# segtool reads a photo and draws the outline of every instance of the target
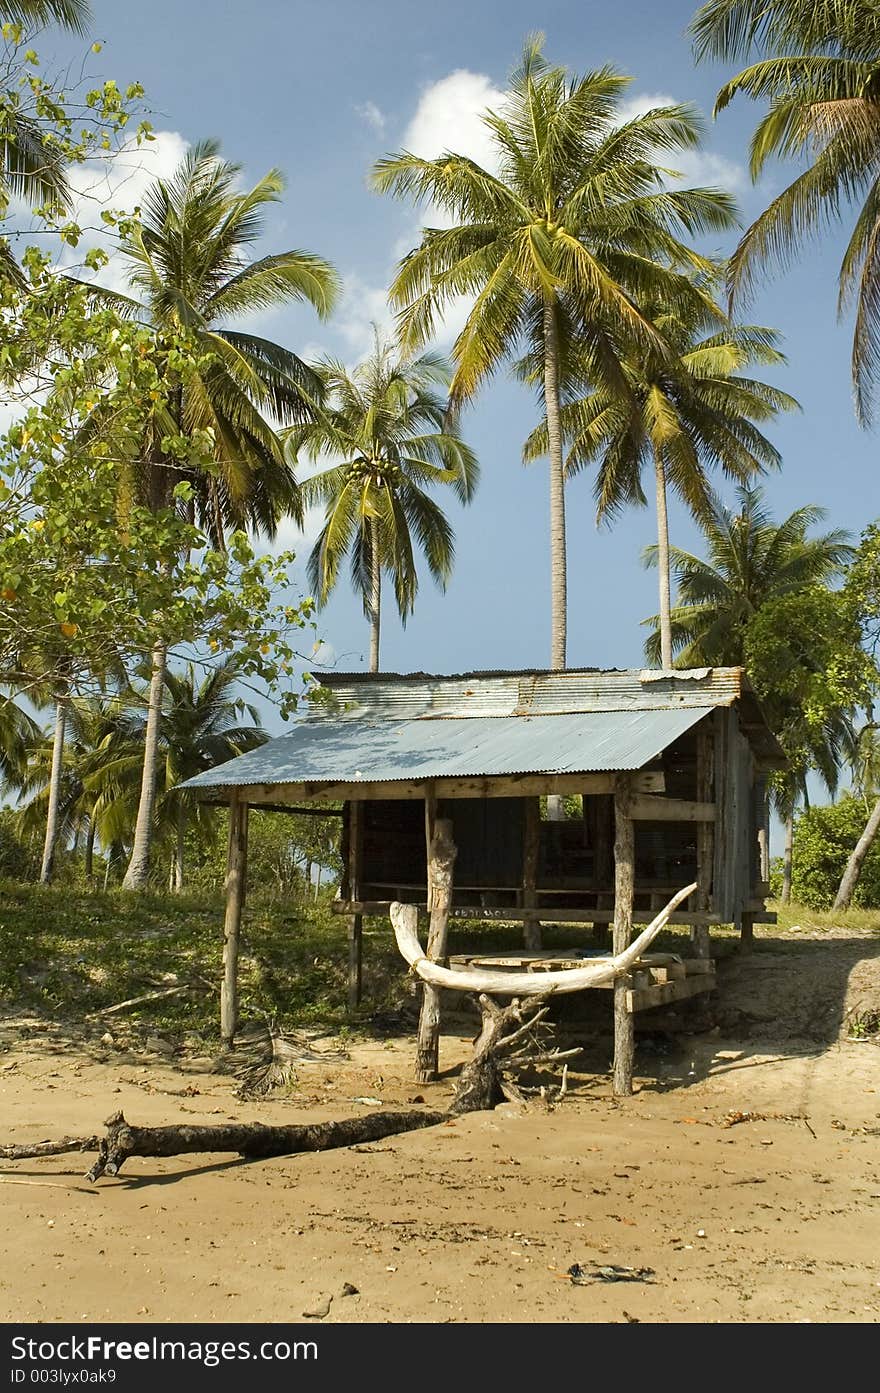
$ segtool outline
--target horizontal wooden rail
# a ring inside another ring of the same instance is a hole
[[[716,817],[716,807],[714,803],[680,799],[642,795],[631,800],[629,809],[631,817],[636,820],[691,822],[714,822]]]
[[[547,923],[614,923],[614,910],[546,908],[456,906],[450,910],[450,917],[514,923],[521,922],[527,914]],[[332,912],[338,914],[389,917],[392,901],[362,901],[338,900],[331,903]],[[670,917],[670,923],[702,925],[718,924],[723,922],[709,912],[686,912],[676,911]],[[633,909],[633,922],[649,923],[656,914],[656,909]],[[415,905],[420,913],[427,913],[426,903]]]
[[[615,783],[615,773],[573,773],[569,774],[534,774],[476,777],[433,778],[421,781],[409,780],[330,782],[246,785],[236,788],[205,788],[204,797],[211,801],[229,800],[236,793],[241,802],[256,806],[272,805],[277,809],[287,804],[334,801],[421,800],[429,793],[440,799],[514,797],[561,794],[613,794]],[[661,770],[634,773],[633,785],[638,793],[663,793],[665,786],[665,777]]]

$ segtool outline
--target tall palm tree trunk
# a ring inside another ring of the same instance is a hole
[[[785,823],[785,835],[783,859],[783,876],[780,900],[784,904],[789,904],[791,899],[792,881],[793,847],[793,811],[787,815]]]
[[[379,671],[380,622],[381,612],[381,561],[379,549],[378,523],[374,517],[370,520],[371,566],[369,608],[370,628],[370,672],[375,673]]]
[[[659,606],[661,653],[661,668],[665,671],[671,669],[673,664],[672,649],[670,564],[667,494],[665,466],[659,451],[654,450],[658,548]]]
[[[158,744],[166,660],[166,649],[164,643],[156,643],[152,655],[152,669],[149,693],[140,799],[130,860],[123,882],[123,889],[140,890],[145,886],[149,872],[156,787]]]
[[[567,567],[563,457],[559,383],[559,351],[555,300],[546,300],[544,307],[544,390],[548,432],[550,473],[551,624],[551,670],[563,669],[566,664],[567,613]]]
[[[849,859],[833,905],[833,909],[844,909],[850,906],[852,896],[857,885],[862,866],[880,830],[880,797],[874,805],[867,823],[858,842]]]
[[[46,830],[40,876],[40,884],[50,884],[52,876],[58,832],[60,793],[67,710],[66,702],[62,693],[57,693],[56,698],[55,723],[51,769],[49,786]]]

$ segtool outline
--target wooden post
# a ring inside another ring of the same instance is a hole
[[[630,815],[631,786],[629,775],[622,774],[617,777],[614,799],[615,819],[614,859],[615,891],[613,937],[613,954],[618,955],[630,944],[632,933],[635,869],[634,825]],[[614,1043],[613,1092],[615,1096],[631,1096],[634,1052],[634,1017],[627,1009],[628,978],[625,973],[614,981]]]
[[[585,808],[589,803],[592,818],[594,863],[593,870],[593,883],[596,890],[596,908],[600,910],[611,908],[613,899],[612,887],[613,877],[613,794],[584,795]],[[595,920],[592,926],[592,939],[597,945],[610,946],[610,925]]]
[[[524,910],[537,907],[537,895],[536,888],[540,846],[541,819],[540,814],[540,798],[534,797],[523,800],[525,817],[524,822],[522,906]],[[527,951],[539,951],[542,945],[541,924],[538,916],[530,914],[523,917],[524,946]]]
[[[695,907],[698,912],[706,912],[711,908],[714,859],[714,822],[701,821],[696,824],[697,895]],[[714,775],[714,758],[713,725],[705,719],[696,730],[696,786],[695,797],[697,802],[710,803],[713,797]],[[705,959],[710,958],[710,935],[708,925],[697,925],[691,930],[695,957]]]
[[[426,858],[426,906],[429,914],[432,908],[432,889],[428,867],[430,860],[432,842],[437,811],[437,799],[432,785],[427,785],[425,792],[425,836]]]
[[[221,1039],[224,1047],[232,1048],[238,1021],[238,962],[240,923],[245,899],[247,855],[248,805],[233,793],[229,808],[229,832],[226,882],[226,908],[224,928],[223,962],[224,974],[221,989]]]
[[[752,951],[754,940],[754,915],[749,912],[742,912],[740,919],[740,936],[739,951],[746,954]]]
[[[453,840],[453,823],[447,819],[436,819],[428,864],[428,879],[432,905],[426,955],[431,960],[443,962],[446,956],[448,921],[452,895],[453,873],[456,850]],[[417,1043],[416,1068],[416,1081],[422,1083],[437,1079],[439,1060],[440,1004],[440,990],[424,982]]]
[[[360,913],[348,917],[348,1012],[353,1013],[361,1003],[362,989],[362,934],[363,918]],[[360,884],[363,814],[362,804],[357,801],[349,801],[347,879],[349,897],[356,902],[360,897]]]

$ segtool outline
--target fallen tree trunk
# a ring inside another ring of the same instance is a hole
[[[503,1097],[523,1099],[510,1073],[528,1067],[552,1064],[580,1051],[562,1052],[549,1046],[546,1039],[546,997],[511,1002],[503,1009],[486,996],[479,997],[483,1025],[471,1060],[465,1064],[449,1112],[433,1111],[378,1112],[344,1120],[274,1127],[258,1123],[141,1127],[130,1124],[120,1111],[107,1119],[105,1136],[38,1143],[33,1145],[0,1147],[0,1156],[12,1160],[78,1151],[98,1151],[98,1157],[86,1176],[93,1183],[103,1175],[116,1175],[129,1157],[167,1157],[197,1153],[233,1152],[246,1159],[259,1159],[352,1146],[447,1122],[465,1113],[494,1107]]]
[[[134,1126],[128,1123],[121,1112],[108,1119],[106,1135],[100,1140],[97,1160],[86,1177],[93,1182],[103,1174],[116,1175],[129,1157],[165,1157],[196,1153],[232,1152],[250,1160],[324,1150],[371,1142],[392,1135],[434,1125],[447,1119],[446,1112],[381,1112],[339,1121],[273,1127],[261,1123],[216,1125],[176,1125],[152,1128]]]

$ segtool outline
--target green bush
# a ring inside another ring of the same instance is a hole
[[[40,861],[39,849],[21,837],[16,826],[16,811],[11,808],[1,808],[0,813],[0,877],[25,880],[35,879],[39,871]]]
[[[846,797],[836,804],[809,808],[797,820],[794,833],[792,891],[793,899],[814,909],[823,909],[831,906],[847,862],[864,828],[869,811],[861,799]],[[852,903],[867,908],[880,907],[880,839],[866,857]]]

